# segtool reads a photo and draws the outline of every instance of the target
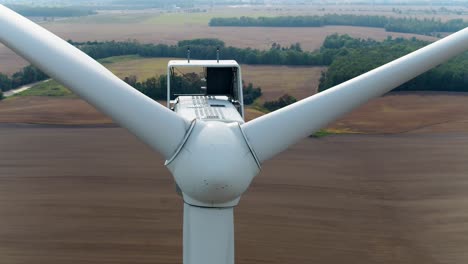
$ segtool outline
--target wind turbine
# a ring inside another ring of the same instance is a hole
[[[182,193],[184,198],[183,258],[184,264],[234,264],[234,242],[233,209],[260,169],[260,164],[302,139],[372,98],[382,95],[403,83],[461,53],[468,50],[468,27],[462,30],[405,56],[332,88],[247,123],[194,120],[189,120],[166,108],[131,87],[84,53],[45,29],[5,7],[0,4],[0,41],[77,94],[131,132],[166,158],[166,163]]]

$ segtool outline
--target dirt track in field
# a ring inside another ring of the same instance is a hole
[[[468,259],[468,211],[467,206],[468,134],[454,133],[435,134],[369,135],[345,135],[305,140],[263,165],[263,169],[235,211],[236,233],[236,256],[238,264],[263,263],[393,263],[466,263]],[[74,263],[181,263],[182,213],[182,201],[175,193],[171,177],[163,165],[163,160],[121,128],[108,128],[58,127],[2,124],[0,128],[0,252],[2,263],[46,263],[51,264]]]

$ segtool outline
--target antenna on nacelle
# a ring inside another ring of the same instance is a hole
[[[219,63],[219,55],[220,49],[218,45],[216,53],[217,63]]]
[[[190,62],[190,48],[188,45],[187,52],[187,58],[189,64]]]

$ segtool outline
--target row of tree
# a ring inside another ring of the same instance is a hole
[[[303,51],[299,43],[292,44],[288,47],[284,47],[277,43],[273,43],[271,49],[267,51],[262,51],[248,48],[244,49],[229,47],[231,51],[226,55],[226,49],[221,50],[222,57],[232,59],[236,59],[240,63],[253,64],[273,64],[296,65],[329,65],[333,60],[335,56],[343,55],[342,47],[350,48],[371,45],[378,42],[371,40],[354,39],[346,35],[335,35],[327,36],[322,47],[319,51],[311,52]],[[185,57],[187,52],[187,47],[191,47],[191,58],[209,59],[216,56],[216,47],[225,47],[224,41],[214,39],[195,39],[181,41],[176,45],[171,46],[158,44],[141,44],[135,41],[115,42],[117,41],[99,42],[95,41],[81,42],[68,41],[72,44],[76,46],[95,59],[100,59],[114,56],[129,55],[138,55],[152,57]],[[37,81],[43,80],[49,78],[45,74],[33,66],[28,66],[15,73],[11,77],[0,73],[0,89],[4,91],[16,88],[22,85]],[[309,60],[308,57],[320,58],[316,60]],[[403,41],[401,38],[394,41]]]
[[[142,44],[136,41],[127,41],[121,42],[113,41],[99,42],[95,41],[91,42],[76,42],[69,40],[70,43],[76,46],[95,59],[100,59],[114,56],[131,55],[138,55],[144,57],[174,57],[183,58],[187,57],[188,48],[190,48],[190,57],[194,59],[212,59],[216,58],[217,47],[221,47],[220,54],[221,58],[233,59],[240,63],[253,65],[257,64],[266,65],[288,65],[297,66],[301,65],[310,66],[326,66],[330,65],[336,56],[341,56],[346,55],[346,49],[356,47],[364,47],[378,43],[377,41],[369,39],[358,39],[352,38],[347,35],[339,35],[335,34],[326,37],[321,49],[312,52],[304,51],[299,43],[292,44],[288,47],[274,42],[269,50],[262,50],[247,48],[226,47],[223,41],[216,39],[199,39],[179,41],[177,45],[155,44]],[[401,37],[390,41],[398,43],[405,41]],[[427,42],[420,41],[421,45],[427,44]],[[340,49],[345,45],[345,49]],[[411,41],[419,41],[415,39]]]
[[[270,111],[274,111],[279,109],[296,102],[297,100],[296,98],[288,94],[284,94],[279,98],[277,100],[269,101],[264,102],[263,106],[268,110]]]
[[[82,7],[64,7],[66,6],[60,7],[34,6],[26,5],[6,5],[11,9],[24,16],[33,17],[73,17],[84,16],[96,14],[98,13],[88,8]]]
[[[397,18],[381,16],[367,15],[330,14],[329,14],[321,16],[289,16],[267,17],[248,17],[212,18],[209,23],[210,26],[225,26],[248,27],[320,27],[330,25],[360,26],[365,27],[373,27],[384,28],[388,31],[420,34],[429,35],[436,35],[440,32],[454,32],[462,29],[468,26],[468,22],[463,21],[463,19],[455,19],[447,21],[443,21],[434,19]]]
[[[37,68],[31,65],[25,67],[21,70],[13,74],[11,77],[5,74],[0,73],[0,91],[6,91],[17,88],[23,85],[28,84],[39,81],[49,78],[48,76]]]
[[[149,78],[143,81],[138,81],[136,76],[132,75],[122,79],[128,84],[154,100],[167,100],[167,75],[162,75]],[[199,75],[195,73],[188,73],[181,76],[175,75],[171,77],[171,100],[175,99],[175,95],[180,94],[199,94],[202,92],[200,87],[204,86],[204,83]]]
[[[299,44],[294,44],[289,47],[272,46],[270,50],[262,50],[247,48],[226,47],[223,41],[215,39],[198,39],[187,41],[180,41],[177,45],[155,44],[143,44],[136,41],[130,41],[118,42],[114,41],[100,42],[76,42],[69,40],[70,43],[78,47],[93,58],[98,59],[114,56],[129,55],[139,55],[143,57],[169,57],[186,58],[188,48],[190,48],[190,57],[193,59],[215,59],[217,54],[217,48],[220,47],[220,58],[233,59],[240,63],[248,64],[287,65],[308,65],[313,66],[322,65],[326,65],[330,63],[330,58],[318,51],[311,52],[302,50]]]
[[[226,47],[221,50],[222,58],[234,59],[241,63],[250,64],[297,65],[330,65],[328,71],[322,75],[319,89],[324,90],[408,53],[429,43],[416,39],[388,38],[384,41],[380,42],[374,40],[353,38],[347,35],[334,34],[327,37],[320,50],[312,52],[303,51],[298,43],[294,44],[289,47],[283,47],[278,44],[274,43],[270,50],[264,51],[252,49],[243,49],[231,47]],[[98,59],[114,56],[136,54],[148,57],[185,57],[189,45],[192,58],[207,59],[216,57],[216,49],[213,45],[223,47],[224,43],[220,40],[206,39],[198,39],[191,41],[186,41],[173,46],[158,44],[141,44],[135,41],[117,42],[113,41],[107,42],[69,42],[75,45],[94,58]],[[468,55],[465,53],[403,86],[398,89],[415,90],[468,91],[467,79]],[[0,90],[5,91],[16,88],[22,85],[46,79],[49,77],[33,66],[27,66],[10,77],[0,73]],[[158,82],[164,87],[165,77],[148,81],[154,83]],[[255,99],[261,91],[253,90]],[[152,98],[165,98],[160,95],[151,95]],[[244,97],[249,103],[254,101],[248,96]],[[142,81],[141,88],[135,87],[141,91],[145,89]],[[144,93],[150,94],[153,90]],[[145,87],[151,87],[148,83]]]
[[[319,87],[319,91],[325,90],[373,69],[409,53],[418,49],[427,44],[426,42],[414,39],[393,39],[389,38],[383,42],[367,41],[357,40],[345,35],[335,35],[323,45],[339,50],[340,56],[336,56],[326,73],[322,73]],[[468,92],[468,51],[443,64],[396,88],[396,90],[415,91],[413,90],[436,91],[451,91]]]
[[[167,100],[167,74],[149,78],[143,81],[138,81],[137,77],[133,75],[123,78],[126,83],[133,87],[154,100]],[[189,73],[182,76],[175,75],[171,77],[171,99],[175,99],[177,94],[198,94],[202,92],[200,87],[204,86],[201,76],[195,73]],[[261,87],[254,87],[252,83],[244,84],[243,85],[243,92],[244,104],[248,105],[253,103],[256,99],[262,95]]]
[[[252,83],[248,83],[247,86],[244,82],[243,84],[243,101],[245,105],[249,105],[251,104],[258,98],[262,95],[262,92],[261,87],[254,87]]]

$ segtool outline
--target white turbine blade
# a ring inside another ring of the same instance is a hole
[[[234,234],[233,211],[233,207],[223,208],[208,208],[192,206],[184,203],[184,216],[183,239],[183,264],[234,264]]]
[[[121,80],[104,67],[82,52],[68,43],[45,29],[0,4],[0,41],[7,46],[55,79],[69,88],[88,102],[111,117],[115,121],[129,130],[143,141],[168,158],[172,155],[182,140],[189,123],[171,111],[136,90]]]
[[[384,94],[424,72],[444,62],[468,49],[468,27],[458,32],[398,59],[348,81],[322,92],[276,111],[253,120],[242,125],[243,130],[259,160],[264,161],[281,152],[291,145],[304,138],[371,99]]]

